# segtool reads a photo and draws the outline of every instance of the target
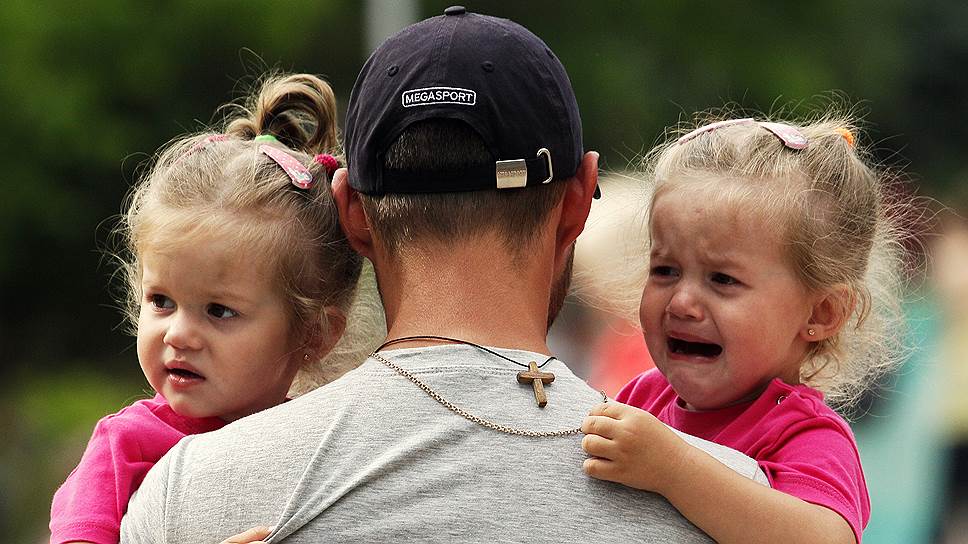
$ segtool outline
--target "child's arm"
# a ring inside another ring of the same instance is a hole
[[[258,526],[228,538],[220,544],[266,544],[262,539],[266,538],[271,533],[272,528],[262,526]]]
[[[174,413],[159,394],[154,399],[138,401],[117,413],[101,419],[96,425],[81,461],[53,497],[51,512],[51,544],[74,542],[92,542],[102,544],[116,544],[119,540],[121,521],[130,498],[152,466],[185,435],[212,430],[222,425],[222,421],[188,420]]]
[[[272,529],[267,527],[258,526],[228,538],[220,544],[267,544],[262,540],[270,534]],[[86,541],[73,541],[65,544],[96,544]]]
[[[590,476],[662,494],[688,519],[720,543],[784,542],[855,543],[854,533],[846,520],[834,511],[759,484],[738,474],[701,450],[688,444],[648,412],[615,402],[596,406],[582,424],[582,431],[586,433],[581,446],[591,457],[584,462],[583,468]]]
[[[51,531],[51,544],[74,542],[89,544],[109,544],[118,542],[118,528],[123,511],[119,494],[134,486],[133,482],[138,476],[140,460],[138,453],[120,446],[119,436],[124,435],[127,428],[122,419],[110,416],[98,422],[80,462],[61,487],[55,492],[52,502],[50,527]],[[145,465],[142,473],[148,471]]]

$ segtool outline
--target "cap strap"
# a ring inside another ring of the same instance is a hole
[[[546,148],[540,148],[535,159],[523,159],[496,161],[495,166],[496,187],[500,189],[524,187],[528,185],[535,185],[536,176],[533,172],[542,172],[540,166],[544,165],[547,176],[540,180],[540,184],[547,184],[554,179],[551,152]]]
[[[553,172],[550,159],[550,152],[542,148],[537,157],[530,159],[523,159],[496,161],[494,175],[497,189],[517,188],[549,183],[553,178]],[[548,154],[543,156],[542,151]]]
[[[543,154],[530,159],[520,159],[504,161],[453,171],[413,172],[388,169],[382,172],[382,188],[378,194],[389,193],[425,193],[477,191],[489,185],[496,188],[501,189],[540,185],[547,182],[552,176],[549,158]]]

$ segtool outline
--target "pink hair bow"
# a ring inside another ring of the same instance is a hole
[[[289,177],[293,185],[301,189],[309,189],[313,187],[315,181],[307,168],[291,155],[284,151],[276,147],[264,144],[259,146],[259,151],[265,154],[280,166],[286,173]]]

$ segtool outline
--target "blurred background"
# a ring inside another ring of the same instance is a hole
[[[173,137],[212,122],[218,105],[244,96],[251,83],[267,69],[312,72],[328,78],[339,98],[341,115],[359,67],[382,38],[416,20],[441,13],[448,2],[316,0],[276,2],[92,0],[88,2],[6,0],[0,4],[0,103],[5,121],[0,138],[0,353],[6,362],[0,368],[0,531],[10,542],[44,542],[51,495],[78,460],[96,420],[147,394],[131,338],[125,334],[114,299],[109,234],[126,192],[153,151]],[[869,396],[853,418],[872,498],[873,514],[864,542],[968,542],[968,222],[968,160],[968,3],[952,0],[878,0],[790,2],[644,2],[543,0],[527,2],[472,1],[469,10],[516,19],[543,38],[558,55],[570,73],[584,119],[585,147],[602,152],[604,170],[622,173],[672,125],[698,111],[732,102],[753,110],[803,113],[836,97],[862,115],[866,130],[859,144],[871,147],[880,163],[908,172],[906,191],[924,199],[925,215],[911,261],[921,267],[907,289],[907,344],[913,348],[903,368]],[[640,334],[619,309],[572,300],[553,329],[553,347],[584,376],[611,394],[649,363]],[[611,244],[629,243],[625,234],[640,210],[633,183],[617,175],[604,182],[606,197],[596,205],[577,265],[608,258]]]

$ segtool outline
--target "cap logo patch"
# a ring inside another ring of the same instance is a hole
[[[408,107],[432,105],[437,104],[457,104],[471,106],[476,105],[476,92],[472,90],[459,88],[447,87],[430,87],[425,88],[409,90],[402,93],[402,103],[403,107]]]

